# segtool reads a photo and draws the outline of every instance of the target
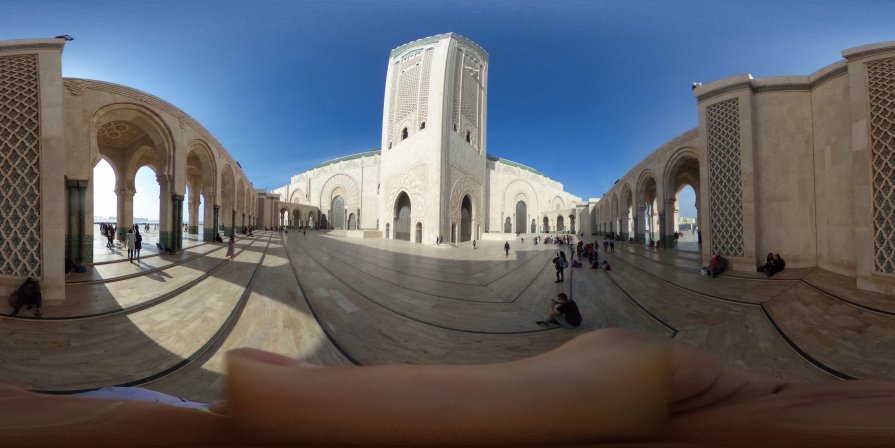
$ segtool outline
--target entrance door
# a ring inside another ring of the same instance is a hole
[[[527,206],[525,202],[520,200],[516,205],[516,229],[517,233],[525,233],[526,224],[527,218]]]
[[[344,229],[345,212],[344,205],[344,201],[341,196],[337,196],[332,200],[331,207],[331,225],[333,229],[341,230]]]
[[[395,239],[410,241],[411,235],[411,205],[409,197],[406,193],[402,192],[397,198],[395,206]]]
[[[468,241],[472,239],[471,232],[471,201],[468,195],[463,198],[461,209],[460,230],[460,242]]]

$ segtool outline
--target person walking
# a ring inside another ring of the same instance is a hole
[[[509,241],[506,241],[504,246],[505,252],[505,256],[508,257],[509,249],[510,251],[510,246],[508,242]]]
[[[233,260],[235,256],[235,236],[231,233],[228,243],[228,249],[226,255],[227,256],[229,261]]]
[[[472,244],[474,251],[476,248],[476,241],[477,240],[473,239]]]
[[[128,252],[128,258],[130,262],[133,262],[133,258],[135,247],[135,236],[133,228],[129,228],[126,234],[126,245]]]

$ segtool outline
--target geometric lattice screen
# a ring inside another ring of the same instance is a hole
[[[39,276],[41,268],[40,261],[41,246],[40,203],[39,84],[37,54],[0,57],[0,275],[17,276]]]
[[[706,107],[707,142],[710,194],[710,211],[712,254],[734,257],[744,257],[742,195],[742,176],[741,167],[739,110],[738,99],[728,100]]]
[[[484,66],[473,52],[460,48],[457,52],[454,72],[454,88],[452,106],[452,122],[457,131],[465,138],[467,131],[469,135],[469,142],[474,147],[481,150],[483,115],[482,101],[484,93],[483,79],[484,73]]]
[[[419,49],[409,52],[402,57],[393,70],[392,87],[390,98],[391,105],[389,111],[388,134],[390,144],[398,144],[403,138],[403,125],[407,125],[409,134],[415,133],[428,118],[428,94],[433,48]]]
[[[872,206],[874,250],[874,265],[877,272],[895,274],[895,59],[886,59],[867,63],[871,126]]]

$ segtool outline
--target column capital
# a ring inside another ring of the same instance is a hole
[[[178,201],[183,201],[184,197],[183,195],[179,195],[175,193],[171,195],[173,200]]]
[[[125,188],[121,188],[114,191],[120,196],[129,196],[133,197],[134,196],[136,192],[134,189]]]
[[[86,188],[88,184],[88,180],[86,179],[78,179],[66,178],[66,186],[69,188]]]

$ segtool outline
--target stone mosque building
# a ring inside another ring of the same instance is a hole
[[[30,275],[40,280],[47,295],[65,299],[64,258],[93,262],[93,168],[103,159],[115,170],[119,231],[133,225],[134,175],[144,165],[154,170],[160,191],[159,243],[178,251],[185,232],[206,243],[251,224],[259,227],[286,224],[325,228],[350,237],[383,238],[432,244],[439,235],[447,242],[507,238],[507,234],[569,232],[594,236],[615,235],[641,243],[654,239],[663,248],[673,248],[678,195],[686,184],[695,189],[701,242],[698,256],[704,265],[714,255],[727,256],[734,271],[752,271],[768,252],[783,254],[789,268],[819,268],[850,279],[860,288],[895,295],[895,41],[843,50],[843,58],[808,75],[756,79],[744,74],[693,87],[698,126],[665,143],[623,175],[602,197],[584,202],[533,168],[487,154],[488,54],[472,41],[450,32],[414,41],[392,50],[387,68],[380,149],[332,160],[293,177],[289,184],[271,192],[255,189],[237,161],[203,126],[173,104],[137,89],[101,81],[62,77],[63,38],[0,41],[0,295]],[[200,202],[205,204],[202,229],[197,216]]]
[[[281,201],[282,223],[334,229],[349,236],[374,237],[431,243],[440,235],[447,242],[465,242],[473,239],[506,238],[508,233],[578,232],[576,209],[582,199],[564,191],[562,185],[532,168],[487,153],[488,53],[472,41],[452,32],[413,41],[392,50],[389,59],[383,111],[381,149],[331,160],[293,177],[290,183],[271,192]]]

